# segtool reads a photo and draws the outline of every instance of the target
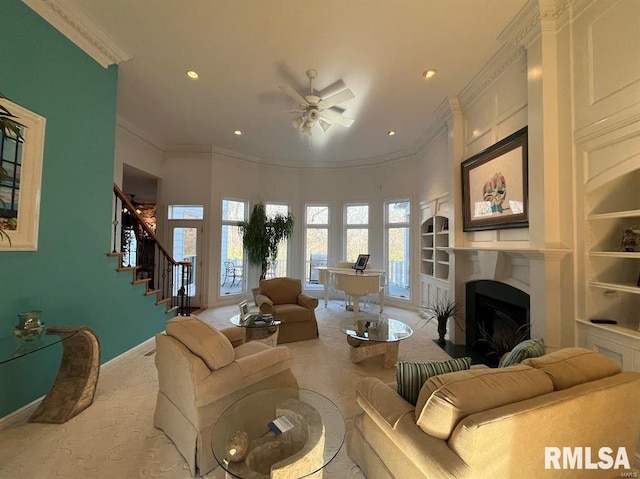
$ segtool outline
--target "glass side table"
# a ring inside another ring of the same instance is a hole
[[[236,326],[245,328],[245,341],[258,341],[273,347],[277,345],[278,332],[281,321],[279,320],[273,320],[269,322],[259,321],[260,314],[252,314],[244,321],[239,313],[230,318],[230,322]]]
[[[291,479],[306,477],[321,477],[321,471],[337,455],[343,444],[345,436],[345,420],[339,408],[330,399],[312,390],[292,388],[262,390],[244,397],[224,411],[213,427],[211,439],[212,453],[229,478],[250,479],[260,477],[285,477]],[[276,435],[269,423],[284,416],[292,428]]]
[[[351,347],[351,356],[352,362],[357,363],[374,356],[384,355],[384,368],[393,368],[398,359],[399,342],[410,337],[413,333],[412,328],[401,321],[390,318],[385,315],[371,315],[367,316],[360,316],[341,320],[338,327],[347,337],[347,341]]]

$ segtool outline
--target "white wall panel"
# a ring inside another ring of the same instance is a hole
[[[601,0],[592,3],[573,23],[573,44],[575,72],[574,76],[576,129],[579,130],[597,122],[612,121],[627,108],[640,113],[640,56],[637,49],[640,44],[640,4],[637,0]]]

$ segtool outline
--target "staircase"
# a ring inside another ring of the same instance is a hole
[[[155,233],[138,213],[131,200],[114,184],[113,250],[108,256],[118,258],[118,272],[125,272],[130,271],[132,275],[132,285],[145,284],[145,296],[156,295],[156,305],[166,305],[167,313],[175,313],[179,315],[188,315],[190,311],[190,286],[192,275],[192,266],[191,262],[176,261],[156,236]]]

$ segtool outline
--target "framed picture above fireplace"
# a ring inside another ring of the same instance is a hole
[[[461,163],[463,202],[463,231],[471,231],[528,227],[528,143],[527,126]]]

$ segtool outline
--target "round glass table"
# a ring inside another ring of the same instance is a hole
[[[384,314],[377,315],[359,316],[341,320],[339,324],[340,330],[347,335],[347,341],[351,347],[351,359],[355,364],[371,357],[384,355],[384,368],[394,367],[398,359],[399,341],[409,338],[413,333],[413,329],[401,321],[390,318]]]
[[[244,318],[239,314],[236,314],[230,318],[230,322],[236,326],[245,328],[245,341],[259,341],[272,346],[277,346],[278,331],[278,327],[282,322],[279,320],[261,321],[261,314],[252,314]]]
[[[343,415],[335,404],[323,395],[308,389],[282,388],[264,390],[246,396],[225,410],[215,424],[212,432],[211,445],[214,456],[229,477],[241,478],[284,477],[292,479],[306,477],[320,471],[337,455],[343,444],[345,435],[345,423]]]

